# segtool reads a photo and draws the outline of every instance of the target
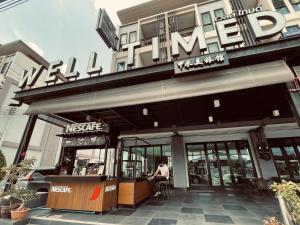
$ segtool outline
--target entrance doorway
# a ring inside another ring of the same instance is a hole
[[[217,187],[232,186],[237,183],[240,177],[252,177],[256,176],[253,162],[248,143],[247,141],[227,141],[225,142],[195,143],[186,144],[188,160],[189,183],[191,187],[209,187],[207,186]]]

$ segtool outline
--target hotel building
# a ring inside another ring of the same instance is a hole
[[[296,0],[171,0],[153,0],[117,12],[122,25],[118,27],[111,68],[111,73],[84,79],[20,91],[16,93],[16,100],[29,105],[26,113],[31,115],[31,128],[37,115],[49,115],[79,123],[87,122],[92,118],[100,119],[110,125],[114,138],[111,148],[117,149],[119,153],[115,155],[115,160],[111,160],[112,165],[123,178],[137,177],[153,172],[157,166],[157,159],[163,157],[170,167],[174,188],[220,188],[234,186],[240,177],[283,178],[295,179],[300,177],[300,98],[299,94],[300,52],[300,2]],[[260,32],[255,28],[255,14],[268,12],[281,20],[274,21],[268,16],[262,16],[259,21]],[[266,34],[274,26],[282,24],[282,17],[285,21],[284,28],[272,35]],[[226,25],[217,28],[218,24],[225,23],[232,19],[231,28]],[[133,174],[129,163],[132,159],[136,162]],[[232,33],[223,35],[228,29],[232,29]],[[258,38],[261,33],[265,33],[264,38]],[[230,45],[225,41],[232,41],[235,45]]]

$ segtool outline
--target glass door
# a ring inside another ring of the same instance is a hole
[[[220,164],[218,157],[217,149],[215,148],[215,144],[211,143],[207,143],[209,144],[206,144],[207,148],[208,164],[210,170],[211,182],[212,186],[220,186],[222,185],[221,181]]]
[[[189,145],[187,146],[188,164],[189,177],[190,185],[193,186],[208,186],[210,181],[209,178],[209,172],[207,162],[207,158],[206,156],[204,144],[196,144],[194,145]]]
[[[226,142],[198,143],[188,144],[186,145],[187,149],[188,161],[189,181],[191,186],[208,185],[215,187],[227,186],[231,186],[235,185],[240,177],[252,177],[256,176],[254,166],[250,152],[249,146],[247,141],[230,141]]]

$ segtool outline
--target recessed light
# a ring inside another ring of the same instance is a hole
[[[145,116],[149,115],[148,109],[147,108],[143,108],[143,115]]]
[[[216,108],[220,107],[220,103],[219,99],[215,99],[214,102],[214,107]]]
[[[158,127],[158,122],[156,120],[154,123],[154,127]]]
[[[209,116],[208,119],[211,124],[213,121],[213,116]]]
[[[274,117],[276,117],[280,116],[280,114],[279,110],[273,110],[272,113]]]

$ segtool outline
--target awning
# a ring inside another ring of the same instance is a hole
[[[31,104],[25,114],[38,114],[61,113],[101,109],[142,104],[200,96],[232,91],[287,82],[292,81],[294,76],[291,70],[283,60],[279,60],[271,62],[222,70],[206,73],[198,74],[165,80],[129,86],[107,90],[84,93],[80,93],[70,96],[35,102]]]

